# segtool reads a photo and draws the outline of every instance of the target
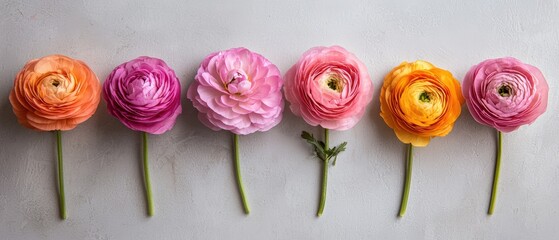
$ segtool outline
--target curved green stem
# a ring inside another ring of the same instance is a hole
[[[62,146],[62,140],[61,131],[56,129],[57,145],[58,174],[58,178],[59,202],[59,212],[60,218],[64,220],[67,219],[67,215],[65,203],[64,179],[63,167]]]
[[[243,206],[244,211],[247,216],[250,212],[250,209],[245,194],[242,178],[240,169],[239,152],[238,135],[234,134],[234,164],[236,179],[237,184],[238,188],[241,198]]]
[[[497,196],[498,183],[500,172],[501,161],[502,143],[502,133],[501,131],[497,131],[497,142],[498,142],[497,146],[496,159],[492,189],[491,197],[490,202],[488,213],[488,215],[492,215],[494,211],[495,204]]]
[[[325,205],[326,198],[327,192],[327,182],[328,174],[329,160],[329,156],[326,156],[326,159],[323,159],[323,163],[322,182],[321,193],[318,211],[317,212],[317,217],[320,217],[323,213]],[[325,128],[324,131],[324,145],[325,143],[324,149],[329,149],[329,130]]]
[[[148,139],[147,134],[146,132],[142,132],[142,139],[143,159],[144,181],[146,193],[147,207],[147,212],[148,216],[152,216],[154,215],[154,211],[152,197],[151,185],[149,169],[148,160]]]
[[[409,193],[410,188],[412,171],[413,159],[413,146],[410,144],[408,144],[406,165],[405,180],[403,194],[400,209],[398,216],[403,217],[406,212]]]

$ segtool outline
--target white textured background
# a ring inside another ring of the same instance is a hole
[[[539,1],[438,0],[434,1],[307,1],[293,0],[271,1],[143,1],[1,0],[0,10],[0,239],[558,239],[559,168],[557,140],[559,133],[558,122],[559,34],[559,1]],[[202,126],[185,94],[200,62],[209,52],[241,46],[263,54],[285,72],[310,46],[338,44],[353,52],[367,65],[375,86],[374,100],[362,121],[353,130],[331,133],[331,143],[349,141],[348,149],[330,171],[328,199],[323,217],[315,218],[319,192],[321,162],[312,156],[311,148],[298,137],[302,129],[320,133],[286,110],[282,124],[268,132],[241,137],[241,164],[252,211],[250,217],[243,214],[233,175],[229,133],[214,132]],[[550,86],[549,110],[533,124],[506,135],[499,197],[495,216],[486,216],[493,172],[495,141],[493,130],[474,123],[465,106],[453,132],[447,137],[433,140],[428,147],[416,150],[408,214],[402,220],[396,217],[402,191],[405,147],[379,117],[378,96],[383,77],[390,69],[405,60],[425,59],[451,71],[461,80],[470,66],[485,59],[510,55],[539,67],[547,78]],[[109,116],[104,101],[91,119],[63,135],[68,221],[59,221],[55,180],[55,136],[51,133],[37,132],[20,127],[7,98],[15,76],[27,60],[55,53],[65,54],[88,63],[102,81],[116,65],[141,55],[160,57],[175,69],[182,83],[184,112],[171,132],[150,138],[151,167],[157,215],[147,219],[140,167],[140,137]]]

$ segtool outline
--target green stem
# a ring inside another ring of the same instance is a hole
[[[148,160],[148,137],[146,132],[142,132],[142,139],[143,159],[144,181],[146,193],[147,207],[147,212],[148,216],[152,216],[154,215],[154,211],[152,197],[151,185],[149,169]]]
[[[240,169],[239,152],[238,136],[237,134],[233,134],[234,142],[234,165],[236,177],[236,180],[238,188],[241,198],[243,206],[244,211],[247,216],[250,212],[250,209],[245,194],[242,178]]]
[[[488,213],[488,215],[492,215],[494,211],[495,204],[497,196],[498,183],[500,172],[501,161],[502,143],[502,133],[501,131],[497,131],[497,139],[498,137],[497,143],[498,141],[497,148],[496,159],[492,189],[491,197],[490,202]]]
[[[59,201],[59,210],[60,218],[64,220],[67,219],[67,215],[65,203],[64,179],[63,167],[62,146],[62,140],[61,131],[56,129],[57,144],[58,176]]]
[[[325,128],[324,131],[324,141],[325,145],[324,149],[327,150],[329,149],[329,129]]]
[[[398,216],[403,217],[406,212],[409,194],[411,179],[412,172],[413,158],[413,146],[410,144],[408,144],[407,155],[406,167],[405,176],[405,180],[403,194],[400,209]]]
[[[329,156],[326,156],[326,159],[323,159],[322,185],[321,192],[321,193],[318,211],[317,212],[317,217],[320,217],[323,213],[325,205],[327,190],[328,166],[329,168]],[[329,130],[325,128],[324,131],[324,141],[325,145],[324,149],[328,150],[329,148]]]

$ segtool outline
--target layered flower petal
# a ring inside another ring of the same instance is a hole
[[[346,130],[353,127],[365,113],[366,107],[372,99],[373,86],[365,65],[352,54],[343,48],[338,46],[330,47],[316,47],[306,51],[299,60],[285,75],[286,82],[284,90],[287,99],[290,103],[290,108],[294,114],[300,116],[309,124],[313,126],[319,125],[327,129],[340,130]]]
[[[472,67],[466,75],[464,81],[462,90],[469,110],[474,119],[479,123],[493,127],[502,132],[510,132],[518,128],[523,125],[532,123],[546,110],[548,98],[548,85],[540,70],[532,65],[525,64],[514,58],[506,57],[507,58],[489,59],[484,61]]]
[[[68,130],[72,129],[92,116],[95,112],[100,100],[101,85],[97,77],[85,63],[62,55],[52,55],[29,61],[18,74],[14,83],[14,87],[10,93],[9,99],[13,107],[14,112],[20,124],[33,129],[45,131],[58,130]]]
[[[188,88],[187,97],[193,102],[193,106],[199,111],[198,117],[203,124],[213,130],[227,130],[237,134],[244,135],[259,131],[266,131],[277,125],[281,121],[284,103],[281,91],[283,84],[279,69],[264,57],[245,48],[235,48],[211,54],[204,59],[199,68],[194,81]]]
[[[438,68],[426,61],[418,61],[411,63],[403,62],[386,75],[380,95],[381,110],[380,114],[388,126],[394,130],[398,139],[404,143],[410,143],[415,146],[426,146],[432,137],[447,135],[452,129],[454,123],[461,113],[461,106],[464,100],[460,90],[460,84],[448,71]]]
[[[182,111],[180,100],[181,93],[180,82],[175,73],[163,60],[144,56],[124,63],[116,67],[107,78],[104,83],[103,96],[107,104],[109,113],[115,117],[132,130],[141,131],[153,134],[161,134],[171,129],[174,125],[178,116]]]

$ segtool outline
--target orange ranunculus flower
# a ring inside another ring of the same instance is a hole
[[[400,141],[417,146],[426,146],[432,137],[447,135],[452,129],[454,123],[461,113],[461,106],[464,101],[459,83],[449,71],[437,67],[426,61],[416,61],[412,63],[404,62],[395,68],[385,77],[380,96],[381,110],[381,116],[389,127],[393,129]]]
[[[100,101],[101,84],[96,76],[85,63],[62,55],[53,55],[29,61],[18,74],[15,80],[14,87],[11,92],[9,98],[19,122],[23,125],[33,129],[46,131],[55,130],[71,130],[94,114]]]

